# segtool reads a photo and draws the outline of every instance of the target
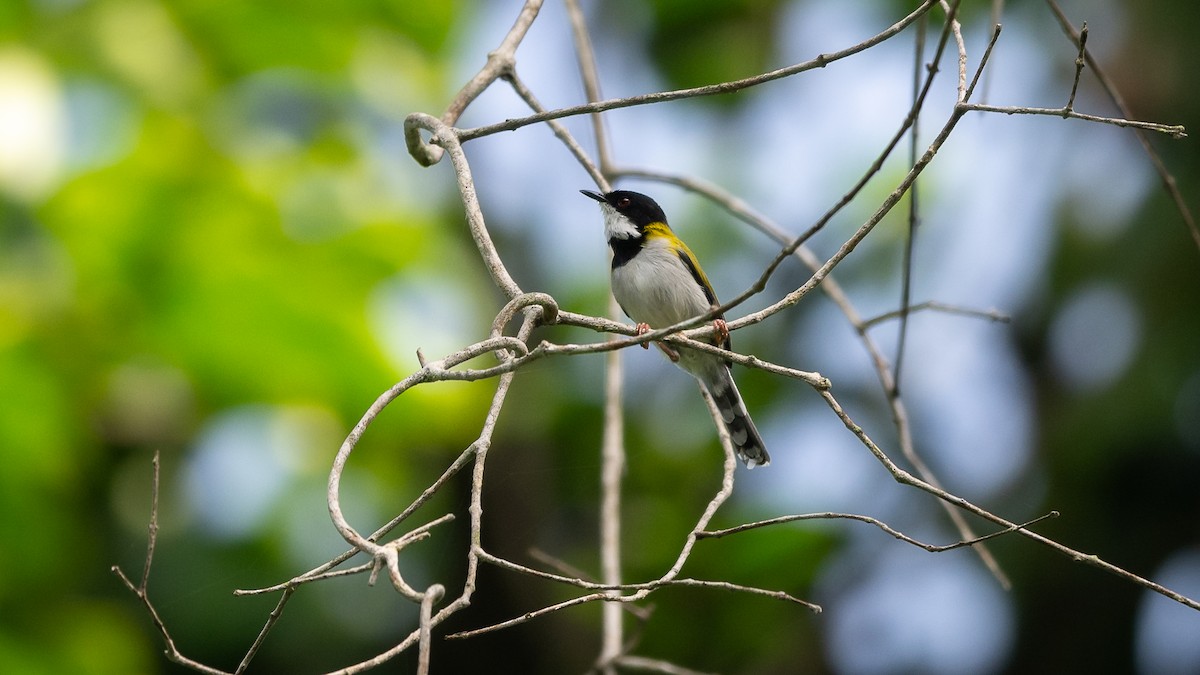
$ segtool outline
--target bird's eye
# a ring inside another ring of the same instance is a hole
[[[627,197],[623,197],[618,200],[616,206],[619,208],[625,208],[631,205],[631,200]]]

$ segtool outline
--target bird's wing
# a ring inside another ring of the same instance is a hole
[[[706,298],[712,307],[719,307],[719,302],[711,285],[695,257],[686,244],[679,240],[675,251],[696,282],[702,289]],[[727,339],[719,346],[732,352],[731,340]],[[725,319],[722,314],[716,318]]]

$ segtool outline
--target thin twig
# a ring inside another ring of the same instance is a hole
[[[276,605],[269,614],[266,622],[260,630],[254,641],[235,670],[235,675],[240,675],[246,671],[252,659],[258,652],[270,632],[282,617],[284,608],[295,592],[296,587],[288,587],[282,592]]]
[[[150,517],[148,528],[147,550],[143,568],[143,574],[138,587],[143,593],[147,587],[155,550],[159,527],[158,522],[161,466],[160,451],[156,450],[153,455],[152,462],[153,477],[151,495],[152,500]]]
[[[528,551],[529,555],[536,560],[558,570],[563,578],[575,579],[595,583],[594,578],[586,572],[540,549],[535,548]],[[620,607],[642,621],[648,620],[652,613],[649,608],[628,603],[619,603]],[[496,562],[502,560],[495,557]],[[533,570],[536,576],[537,570]]]
[[[901,260],[901,294],[899,306],[899,330],[892,378],[895,388],[891,395],[898,396],[908,332],[908,321],[912,291],[913,261],[920,214],[919,183],[915,181],[909,194],[908,229]],[[912,81],[912,123],[909,130],[909,166],[915,164],[919,155],[919,117],[921,108],[917,105],[922,92],[925,40],[927,17],[918,22],[914,42],[914,51]],[[937,67],[935,62],[930,67],[931,72]]]
[[[926,301],[908,307],[906,313],[910,314],[926,310],[949,314],[953,314],[984,319],[995,322],[1006,323],[1012,321],[1010,316],[995,309],[981,310],[934,301]],[[870,328],[880,323],[898,318],[902,315],[902,310],[894,310],[876,316],[861,322],[861,328]]]
[[[713,675],[713,674],[686,668],[666,661],[631,655],[625,655],[616,660],[614,664],[626,670],[657,673],[664,675]]]
[[[1162,133],[1177,139],[1187,138],[1187,134],[1184,126],[1109,117],[1080,113],[1067,107],[1059,108],[1045,108],[1021,106],[1000,106],[975,103],[964,103],[961,107],[967,110],[982,112],[1000,113],[1008,115],[1035,115],[1059,117],[1113,125],[1133,129]]]
[[[138,599],[149,616],[164,643],[166,657],[171,661],[196,671],[210,675],[227,675],[225,671],[213,668],[184,656],[178,649],[165,624],[149,596],[147,587],[158,535],[158,522],[160,471],[160,453],[155,451],[152,461],[152,502],[148,529],[147,552],[144,560],[142,579],[136,586],[118,565],[110,569]]]
[[[943,552],[974,545],[987,540],[1015,532],[1047,519],[1056,518],[1060,515],[1057,511],[1052,511],[1039,517],[1021,524],[1010,526],[998,531],[945,545],[936,545],[922,542],[897,530],[881,520],[860,514],[829,512],[790,515],[744,524],[739,526],[701,533],[701,538],[720,538],[726,536],[773,525],[805,520],[814,520],[845,519],[867,523],[875,526],[897,539],[933,553]]]
[[[1004,5],[1004,0],[992,0],[990,11],[990,23],[994,30],[996,26],[1001,25]],[[991,89],[992,68],[983,73],[983,92],[980,98],[986,103]]]
[[[577,0],[566,0],[565,3],[572,30],[572,34],[582,82],[588,103],[595,103],[601,100],[601,95],[598,71],[594,52],[582,10]],[[611,187],[606,179],[612,167],[612,160],[602,115],[597,111],[591,115],[593,135],[597,150],[597,161],[602,175],[597,184],[603,192],[609,191]]]
[[[1200,250],[1200,230],[1187,203],[1178,187],[1175,177],[1167,168],[1158,152],[1153,148],[1147,135],[1137,125],[1125,124],[1135,129],[1135,134],[1159,176],[1166,191],[1173,201],[1199,252]],[[1087,50],[1083,50],[1087,65],[1090,69],[1122,116],[1128,120],[1134,116],[1115,85]],[[1082,41],[1081,34],[1075,28],[1055,0],[1046,0],[1048,6],[1064,32],[1078,45]],[[1161,129],[1151,128],[1147,130],[1166,132],[1179,139],[1184,133],[1183,126]]]
[[[1073,109],[1074,103],[1078,89],[1083,70],[1086,63],[1086,45],[1088,33],[1088,28],[1085,20],[1079,33],[1078,42],[1078,53],[1075,63],[1075,72],[1068,101],[1065,107],[1068,110]]]
[[[551,120],[546,122],[555,135],[567,148],[572,155],[580,164],[594,181],[604,189],[607,184],[601,170],[591,159],[562,123],[557,120]],[[505,75],[504,79],[510,83],[514,90],[534,112],[544,112],[545,110],[531,90],[527,87],[514,70]]]

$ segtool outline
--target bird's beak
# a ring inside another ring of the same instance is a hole
[[[593,191],[585,190],[579,190],[582,194],[599,202],[603,204],[608,203],[604,196],[599,193]]]

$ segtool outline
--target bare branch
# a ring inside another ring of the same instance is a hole
[[[488,54],[487,63],[459,92],[450,104],[440,120],[447,127],[453,126],[462,113],[477,96],[485,90],[497,79],[512,71],[515,63],[515,52],[540,10],[544,0],[527,0],[513,25],[497,48]],[[412,124],[407,119],[404,128],[408,151],[422,166],[430,166],[439,162],[443,154],[443,148],[438,144],[426,144],[421,138],[420,129],[433,130],[427,126]]]
[[[773,591],[744,585],[721,581],[700,580],[689,578],[683,578],[667,581],[662,585],[669,586],[700,587],[747,593],[753,595],[759,595],[800,605],[816,614],[820,614],[822,610],[821,606],[795,597],[783,591]]]
[[[480,628],[457,632],[446,635],[446,639],[464,639],[500,630],[522,624],[534,619],[565,609],[579,605],[600,600],[610,599],[608,592],[601,592],[577,597],[529,612],[515,618]]]
[[[965,103],[960,106],[965,110],[996,113],[1050,116],[1081,120],[1161,133],[1180,139],[1187,137],[1185,126],[1180,125],[1171,125],[1134,120],[1106,117],[1076,112],[1069,107],[1057,108],[1044,108],[1021,106],[1001,106],[973,103]]]
[[[980,310],[934,301],[928,301],[909,306],[906,310],[897,310],[884,313],[861,322],[861,328],[870,328],[880,323],[901,317],[904,315],[926,310],[949,314],[953,314],[984,319],[995,322],[1006,323],[1012,321],[1010,316],[996,309]]]
[[[621,584],[621,483],[626,468],[624,442],[624,419],[622,411],[623,387],[620,352],[612,351],[606,355],[604,425],[601,446],[602,465],[601,470],[600,539],[601,573],[604,584],[613,585]],[[623,622],[619,603],[606,603],[602,611],[603,621],[601,650],[597,661],[603,664],[611,661],[623,652]],[[609,310],[614,315],[620,311],[615,300],[610,297]]]
[[[528,551],[531,557],[551,567],[558,569],[561,574],[561,579],[574,580],[581,580],[587,582],[595,583],[593,578],[587,573],[537,548]],[[649,619],[652,613],[651,608],[643,607],[627,603],[618,603],[620,607],[640,620],[645,621]],[[493,560],[500,566],[505,566],[498,557]],[[539,571],[528,567],[530,573],[538,575]],[[608,584],[597,584],[597,588]],[[620,586],[619,582],[613,587]]]
[[[624,669],[634,671],[658,673],[665,675],[711,675],[711,674],[682,667],[665,661],[632,655],[627,655],[617,659],[614,664]]]
[[[977,544],[983,541],[1023,529],[1043,520],[1060,516],[1057,511],[1052,511],[1044,515],[1019,525],[1014,525],[998,531],[966,540],[962,540],[946,545],[935,545],[922,542],[899,531],[884,522],[872,517],[858,514],[827,512],[782,516],[715,531],[701,533],[701,538],[718,538],[751,530],[773,525],[804,520],[827,519],[847,519],[867,523],[875,526],[897,539],[934,553],[943,552]]]
[[[510,276],[492,242],[479,205],[470,168],[459,139],[452,128],[436,118],[422,113],[413,113],[405,119],[405,128],[424,128],[434,133],[429,143],[445,148],[450,154],[468,222],[469,229],[480,253],[497,287],[511,298],[521,294],[521,289]],[[529,0],[529,5],[535,0]]]
[[[848,48],[829,54],[822,54],[811,60],[744,79],[687,89],[653,93],[619,99],[613,99],[559,109],[471,129],[458,130],[458,138],[463,142],[505,131],[510,131],[549,120],[634,106],[699,97],[732,93],[761,84],[825,66],[868,49],[898,34],[937,3],[939,0],[925,0],[918,8],[895,24],[866,40]]]

